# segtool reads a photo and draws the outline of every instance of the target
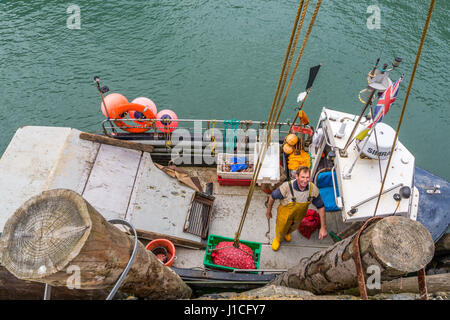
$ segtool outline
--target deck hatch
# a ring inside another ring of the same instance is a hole
[[[212,212],[215,197],[200,192],[196,192],[193,196],[189,210],[187,214],[184,226],[184,232],[190,233],[199,236],[203,239],[207,239],[209,227],[210,220]]]

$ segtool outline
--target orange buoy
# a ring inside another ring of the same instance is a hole
[[[150,109],[156,116],[157,112],[157,109],[155,104],[151,99],[144,97],[139,97],[135,99],[131,102],[134,103],[143,105],[146,107],[150,108]]]
[[[298,141],[298,137],[294,134],[289,134],[285,139],[287,144],[292,145],[290,146],[294,146],[296,145]]]
[[[166,239],[155,239],[147,244],[146,249],[147,250],[152,251],[158,259],[165,264],[165,265],[170,267],[173,263],[175,258],[175,248],[174,244],[170,241]],[[164,257],[164,253],[159,253],[158,249],[160,248],[164,248],[163,252],[167,252],[167,257]],[[168,260],[166,261],[163,260]]]
[[[166,109],[159,112],[158,113],[156,118],[161,120],[156,122],[156,126],[160,131],[165,133],[174,131],[178,125],[178,121],[176,121],[178,118],[176,114],[173,111]]]
[[[151,99],[144,97],[138,97],[131,102],[133,103],[140,104],[146,107],[150,108],[154,115],[158,114],[157,113],[157,109],[155,104]],[[130,118],[141,119],[142,119],[143,115],[143,114],[137,111],[133,110],[132,110],[128,113],[130,117]],[[145,124],[145,122],[135,120],[134,122],[140,125]]]
[[[114,111],[113,110],[121,105],[128,103],[128,101],[126,97],[121,94],[117,93],[112,93],[104,97],[104,101],[106,105],[106,109],[105,111],[105,106],[103,102],[101,104],[101,110],[107,119],[109,114],[109,118],[116,118],[110,114]]]
[[[286,143],[283,146],[283,152],[287,154],[289,154],[293,153],[294,149],[293,146],[290,145]]]
[[[151,109],[140,104],[132,103],[127,103],[116,107],[110,111],[108,106],[108,111],[111,118],[118,119],[122,118],[131,111],[136,111],[142,113],[145,119],[155,119],[155,114],[151,110]],[[130,125],[123,121],[115,120],[114,123],[122,129],[128,132],[135,133],[142,133],[148,130],[152,127],[153,123],[148,121],[146,122],[142,122],[138,127]]]

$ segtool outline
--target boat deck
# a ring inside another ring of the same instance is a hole
[[[108,220],[113,219],[126,219],[137,229],[171,236],[202,244],[206,243],[200,237],[183,231],[185,221],[195,190],[181,183],[156,167],[152,160],[150,153],[93,142],[80,139],[80,131],[69,128],[41,127],[23,127],[18,130],[0,161],[0,201],[4,204],[4,210],[0,214],[0,233],[8,218],[26,201],[31,197],[49,189],[64,188],[73,190],[81,195]],[[262,243],[260,269],[277,269],[284,270],[297,264],[301,258],[310,256],[315,252],[334,244],[330,236],[323,240],[318,240],[317,230],[308,241],[298,232],[294,232],[290,243],[283,242],[278,252],[271,251],[271,242],[274,237],[277,201],[273,210],[274,217],[270,222],[270,235],[266,237],[268,228],[265,203],[267,196],[258,186],[253,196],[240,239]],[[215,198],[209,229],[210,234],[233,238],[238,228],[249,187],[237,186],[220,186],[217,182],[216,168],[196,167],[182,167],[193,176],[198,176],[203,186],[210,181],[214,183],[213,194]],[[203,261],[205,250],[177,246],[174,267],[181,268],[204,268]],[[339,213],[327,213],[326,219],[328,231],[339,232],[346,228]]]
[[[327,248],[334,243],[329,236],[322,240],[318,240],[318,230],[314,232],[309,240],[304,237],[298,232],[293,231],[291,242],[283,242],[277,252],[271,250],[271,243],[275,234],[275,224],[277,200],[273,208],[273,217],[270,221],[270,228],[269,239],[266,235],[268,228],[265,203],[268,196],[258,186],[253,195],[240,238],[242,240],[258,242],[262,244],[260,263],[260,269],[280,269],[285,270],[297,264],[301,258],[308,257],[317,251]],[[241,186],[222,186],[217,183],[216,168],[182,167],[192,175],[199,177],[202,183],[214,182],[213,196],[215,196],[214,209],[209,231],[210,234],[233,238],[239,226],[249,187]],[[177,258],[173,266],[181,268],[203,268],[203,261],[205,250],[195,250],[179,247],[177,251]],[[342,223],[340,212],[326,212],[326,219],[327,230],[336,233],[343,231],[349,225]]]

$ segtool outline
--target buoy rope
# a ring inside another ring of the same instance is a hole
[[[419,47],[417,52],[413,69],[411,77],[409,83],[402,109],[394,139],[386,168],[379,193],[373,216],[375,217],[376,215],[379,204],[390,165],[392,157],[398,137],[403,119],[405,112],[407,103],[413,83],[415,75],[417,69],[421,54],[423,46],[426,36],[435,3],[435,0],[431,0],[426,21],[423,31]]]
[[[166,129],[165,142],[166,148],[171,148],[172,143],[171,140],[170,123],[170,121],[164,121],[165,126],[166,124]]]

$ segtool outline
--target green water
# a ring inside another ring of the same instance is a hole
[[[98,1],[76,0],[72,2],[0,0],[0,73],[1,77],[0,94],[0,154],[4,151],[17,128],[27,125],[66,126],[88,131],[100,131],[100,124],[104,117],[100,111],[99,95],[92,80],[94,75],[99,75],[112,92],[120,92],[130,100],[142,95],[151,98],[159,109],[172,108],[180,118],[267,120],[298,4],[297,0],[220,0]],[[396,128],[428,8],[428,0],[336,1],[324,0],[280,120],[293,119],[296,95],[305,88],[309,66],[323,64],[304,109],[315,126],[322,106],[334,107],[346,112],[359,113],[363,105],[358,101],[358,92],[366,86],[366,76],[383,49],[381,63],[390,63],[396,55],[404,58],[401,67],[390,75],[394,81],[404,72],[406,76],[395,104],[383,121]],[[449,156],[449,102],[448,77],[450,31],[449,26],[450,0],[438,0],[436,5],[400,133],[400,139],[416,157],[416,165],[450,181]],[[366,13],[368,5],[377,5],[381,10],[381,29],[368,30],[366,23],[370,14]],[[80,29],[69,29],[66,22],[70,15],[66,11],[71,3],[80,7]],[[316,4],[311,0],[310,10]]]

